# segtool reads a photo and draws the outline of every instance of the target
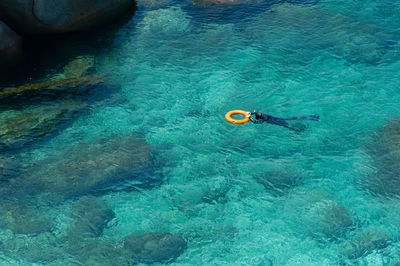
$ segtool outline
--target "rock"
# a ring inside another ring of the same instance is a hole
[[[0,153],[0,187],[2,183],[1,182],[6,182],[11,178],[15,177],[18,173],[18,161],[13,157],[15,156],[4,156]]]
[[[197,0],[192,2],[200,4],[239,4],[249,0]]]
[[[352,216],[345,207],[338,204],[331,200],[324,200],[302,207],[305,209],[300,210],[301,216],[297,218],[297,223],[301,223],[303,228],[307,230],[310,235],[322,241],[330,240],[336,241],[346,236],[347,233],[355,229],[358,224],[358,219]]]
[[[167,5],[170,4],[171,0],[137,0],[138,5],[142,5],[148,8],[159,8]]]
[[[290,64],[306,64],[322,54],[320,52],[329,49],[335,56],[335,58],[341,58],[352,63],[377,64],[381,63],[387,53],[392,50],[397,49],[395,45],[397,42],[395,36],[372,24],[364,23],[339,14],[331,14],[322,9],[317,5],[303,5],[287,3],[275,4],[266,12],[255,19],[259,22],[257,26],[245,29],[248,35],[261,43],[270,44],[277,44],[278,50],[272,49],[268,52],[279,54],[282,49],[285,50],[285,61],[290,60]],[[265,28],[275,28],[275,32],[289,32],[283,37],[277,35],[270,31],[266,31]],[[298,54],[300,50],[303,57],[299,60]],[[323,39],[323,44],[319,41]]]
[[[57,80],[58,79],[66,79],[77,78],[82,77],[88,74],[88,70],[93,67],[95,60],[93,56],[78,56],[67,64],[63,69],[63,73],[56,75],[51,79]]]
[[[0,241],[0,249],[3,256],[7,260],[3,261],[8,265],[14,265],[21,264],[21,260],[25,262],[22,264],[37,265],[50,265],[50,263],[60,258],[64,258],[65,254],[57,244],[56,237],[52,232],[38,235],[15,235],[12,233],[8,234],[3,232],[2,235],[3,247]],[[12,263],[7,259],[13,258],[15,263]]]
[[[367,147],[368,152],[373,160],[374,165],[377,170],[376,173],[372,174],[360,182],[362,186],[370,191],[373,195],[388,196],[396,196],[400,195],[400,170],[398,166],[400,162],[400,119],[394,119],[386,124],[372,139],[370,143]]]
[[[37,234],[51,231],[53,224],[48,218],[44,216],[35,209],[29,207],[18,203],[17,201],[13,202],[2,202],[0,206],[0,227],[4,229],[8,229],[17,234]]]
[[[110,240],[98,238],[94,238],[90,239],[86,239],[83,241],[78,241],[74,240],[67,243],[65,243],[65,251],[73,256],[74,256],[74,265],[78,262],[79,265],[99,265],[122,266],[128,266],[133,265],[132,259],[126,257],[123,249],[118,247],[116,243]]]
[[[58,126],[68,121],[77,113],[83,109],[84,105],[81,101],[68,100],[64,102],[46,103],[40,106],[33,106],[20,110],[9,110],[0,112],[0,150],[4,150],[20,148],[40,138],[48,135],[57,129]]]
[[[124,137],[120,136],[107,138],[96,141],[80,143],[74,145],[70,148],[61,151],[57,151],[53,154],[48,154],[48,158],[39,161],[27,167],[25,172],[20,177],[10,180],[8,188],[17,193],[21,193],[21,198],[25,195],[34,195],[42,193],[50,193],[64,197],[71,197],[84,194],[93,193],[103,193],[112,189],[126,188],[139,186],[142,187],[151,187],[161,182],[160,178],[152,175],[149,170],[151,164],[150,153],[150,147],[146,142],[143,136],[136,134],[132,134]]]
[[[365,229],[358,234],[355,238],[350,239],[345,243],[341,246],[342,252],[341,250],[342,255],[350,259],[357,259],[361,257],[366,256],[376,250],[384,249],[390,244],[390,240],[389,236],[385,232],[373,229]]]
[[[61,33],[74,31],[85,30],[98,25],[107,21],[111,21],[119,16],[123,13],[130,11],[134,11],[136,4],[134,0],[42,0],[2,0],[0,3],[0,14],[8,24],[20,32],[28,34],[47,33]]]
[[[29,84],[23,85],[19,87],[12,87],[3,89],[0,93],[0,100],[4,100],[11,97],[15,98],[17,97],[21,97],[21,95],[38,93],[42,93],[45,91],[56,91],[62,88],[74,88],[82,86],[93,85],[105,82],[104,81],[103,77],[99,75],[92,74],[90,75],[86,75],[78,77],[68,78],[64,78],[53,80],[45,81],[47,82]]]
[[[12,30],[4,23],[0,20],[0,66],[5,65],[10,62],[13,58],[17,57],[21,52],[22,40],[20,36]]]
[[[269,172],[264,174],[260,174],[255,177],[256,181],[264,186],[267,191],[276,196],[281,196],[287,193],[287,191],[300,184],[302,180],[295,174],[287,172]]]
[[[132,234],[125,238],[124,243],[124,247],[126,252],[130,253],[134,261],[141,263],[167,263],[173,261],[180,256],[187,247],[186,241],[180,236],[175,234],[167,233],[147,233],[142,235]]]
[[[70,230],[70,234],[74,236],[81,237],[97,237],[102,236],[103,230],[110,221],[115,217],[115,213],[111,210],[105,202],[95,197],[91,196],[86,196],[81,198],[74,204],[71,216],[75,220]]]
[[[322,232],[327,238],[336,240],[341,237],[345,236],[346,232],[352,229],[354,229],[355,225],[353,218],[345,207],[340,205],[335,204],[327,207],[321,221],[322,223]]]

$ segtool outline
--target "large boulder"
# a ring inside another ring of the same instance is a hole
[[[0,22],[0,64],[4,64],[14,57],[15,57],[20,53],[21,47],[21,37],[7,26],[6,24],[1,21]]]
[[[135,0],[2,0],[0,3],[0,16],[12,27],[18,31],[26,34],[47,33],[60,33],[88,29],[101,23],[119,16],[121,14],[130,10],[135,10],[136,3]]]

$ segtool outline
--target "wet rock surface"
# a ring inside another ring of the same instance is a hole
[[[131,11],[133,12],[136,4],[134,0],[84,0],[80,1],[72,0],[4,0],[0,2],[0,13],[6,22],[11,26],[26,34],[49,33],[59,33],[80,30],[84,30],[116,18],[121,14]]]
[[[79,143],[66,150],[61,153],[53,154],[49,154],[48,159],[44,159],[26,168],[20,177],[10,180],[8,188],[13,191],[25,194],[54,193],[60,196],[69,197],[91,193],[103,193],[110,190],[117,189],[120,185],[129,183],[129,186],[151,187],[161,182],[160,177],[155,175],[148,169],[151,168],[150,147],[146,142],[143,136],[138,134],[133,134],[126,136],[119,136],[103,139],[96,141]]]
[[[124,243],[124,247],[126,252],[130,253],[133,260],[142,263],[166,263],[174,261],[176,258],[180,256],[187,247],[187,243],[181,236],[169,233],[147,233],[142,235],[138,235],[134,233],[125,238]]]

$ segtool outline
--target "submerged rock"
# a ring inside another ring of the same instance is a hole
[[[245,2],[249,2],[249,0],[194,0],[193,2],[197,4],[237,4]],[[255,2],[258,0],[252,0]]]
[[[0,100],[3,100],[9,97],[18,97],[25,94],[30,94],[34,93],[39,92],[43,93],[43,91],[54,91],[61,88],[74,88],[82,86],[93,85],[105,82],[104,81],[103,77],[95,74],[87,75],[76,77],[68,78],[64,78],[46,81],[47,82],[29,84],[23,85],[19,87],[13,87],[5,88],[0,91]]]
[[[131,258],[126,257],[123,249],[119,247],[117,243],[111,240],[104,239],[98,238],[92,238],[90,239],[86,239],[83,241],[71,241],[64,244],[66,252],[74,257],[74,264],[78,262],[79,264],[86,265],[100,265],[123,266],[129,266],[134,264]]]
[[[56,130],[58,126],[70,120],[74,115],[80,111],[82,111],[85,105],[80,101],[69,100],[64,102],[47,103],[40,106],[33,106],[20,110],[9,110],[0,112],[0,150],[16,148],[20,148],[34,141],[51,133]]]
[[[136,4],[134,0],[83,0],[79,1],[63,0],[2,0],[0,3],[0,13],[4,20],[11,26],[21,32],[29,34],[42,33],[59,33],[82,30],[90,28],[106,21],[111,21],[119,16],[123,13],[130,11],[134,11]]]
[[[390,239],[387,233],[378,230],[372,229],[366,229],[362,231],[354,238],[349,239],[348,241],[341,246],[342,252],[341,252],[343,256],[349,259],[357,259],[361,257],[366,256],[373,252],[374,250],[378,250],[386,248],[390,243]]]
[[[332,239],[337,239],[343,237],[349,230],[354,229],[356,224],[353,218],[345,207],[337,204],[332,204],[334,205],[327,206],[322,217],[321,222],[321,231],[327,238]]]
[[[287,193],[287,191],[293,188],[301,183],[301,179],[295,174],[287,172],[268,172],[268,173],[256,175],[255,180],[264,186],[267,191],[276,196],[281,196]]]
[[[148,8],[153,8],[157,7],[158,8],[170,4],[171,0],[137,0],[138,5],[142,5]]]
[[[4,23],[0,20],[0,66],[7,64],[21,52],[22,40],[20,36],[12,30]]]
[[[134,261],[147,264],[154,263],[165,263],[172,262],[182,254],[187,247],[186,241],[180,236],[175,234],[167,233],[147,233],[142,235],[132,234],[125,238],[124,243],[124,247],[126,252],[130,253]]]
[[[8,229],[17,234],[37,234],[51,231],[53,224],[51,220],[46,217],[41,213],[38,213],[37,209],[31,208],[16,201],[17,202],[2,202],[0,206],[0,227],[4,229]]]
[[[63,71],[63,72],[59,74],[54,76],[53,79],[67,79],[76,78],[84,76],[88,73],[89,69],[93,67],[94,63],[95,60],[93,56],[79,56],[74,59],[64,66]]]
[[[26,168],[24,173],[19,177],[9,181],[9,188],[24,195],[29,194],[51,193],[66,197],[75,196],[90,193],[101,193],[105,190],[116,189],[122,184],[132,186],[151,187],[161,182],[160,178],[149,173],[149,169],[151,165],[150,150],[150,146],[146,142],[143,136],[137,134],[133,134],[122,137],[118,136],[92,142],[78,143],[60,153],[49,154],[47,159],[44,159]]]
[[[340,205],[333,200],[323,199],[313,202],[311,197],[309,202],[300,202],[298,207],[295,207],[296,211],[293,212],[293,205],[290,209],[294,216],[289,219],[294,221],[289,221],[295,227],[301,227],[300,231],[305,230],[303,231],[316,239],[323,242],[327,241],[336,241],[345,237],[348,233],[357,228],[358,224],[358,220],[356,216],[352,215],[345,207]]]
[[[370,191],[372,194],[384,196],[400,196],[400,168],[398,167],[400,162],[400,119],[394,119],[386,124],[373,138],[367,148],[376,169],[376,173],[372,174],[365,179],[360,181],[362,186]]]
[[[18,173],[18,162],[13,158],[14,157],[2,155],[0,152],[0,189],[1,187],[1,182],[6,182],[11,178],[15,177]]]
[[[81,198],[74,204],[71,217],[74,219],[73,225],[71,226],[70,233],[73,237],[97,237],[102,236],[103,230],[106,226],[115,216],[115,214],[104,201],[92,196],[86,196]]]
[[[260,40],[261,43],[268,43],[269,48],[274,45],[279,48],[271,48],[269,52],[279,54],[284,50],[285,60],[291,60],[291,63],[306,64],[321,55],[321,51],[327,51],[334,54],[336,58],[342,58],[352,63],[379,64],[384,58],[385,54],[395,47],[396,39],[394,35],[383,30],[373,25],[364,23],[339,14],[331,14],[319,8],[318,5],[301,5],[286,3],[275,5],[269,10],[262,15],[257,17],[258,26],[246,29],[246,34],[253,38]],[[287,32],[284,38],[274,33]],[[269,28],[274,29],[274,32],[264,30]]]

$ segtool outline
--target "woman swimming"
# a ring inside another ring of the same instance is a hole
[[[296,117],[284,118],[279,118],[259,112],[255,112],[250,113],[255,115],[255,119],[250,116],[250,121],[256,124],[267,123],[285,127],[292,130],[299,132],[304,130],[306,128],[305,125],[297,123],[298,124],[291,124],[287,121],[300,120],[304,120],[319,121],[319,116],[315,115],[307,116]]]

